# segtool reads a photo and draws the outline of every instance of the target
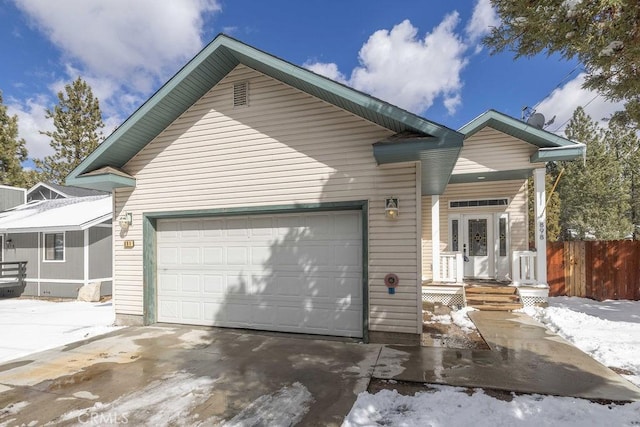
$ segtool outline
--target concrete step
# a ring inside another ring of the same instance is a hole
[[[477,309],[483,311],[511,311],[516,310],[524,308],[521,303],[511,303],[509,304],[466,304],[469,306]]]
[[[494,294],[470,294],[472,295],[467,295],[466,299],[468,304],[472,302],[500,302],[505,303],[520,302],[518,295]]]

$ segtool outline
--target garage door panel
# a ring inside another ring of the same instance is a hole
[[[211,247],[203,247],[202,251],[203,257],[203,264],[206,266],[210,265],[213,266],[219,266],[224,264],[224,248],[219,246],[215,246]]]
[[[260,329],[358,337],[362,336],[362,237],[360,212],[341,211],[304,214],[274,215],[188,220],[175,219],[158,221],[158,320],[168,322]]]
[[[203,276],[203,297],[207,298],[208,296],[217,297],[223,296],[225,292],[224,279],[224,275],[214,275],[208,274]]]
[[[200,264],[200,248],[194,247],[184,247],[180,249],[179,254],[180,255],[179,260],[180,264],[184,265],[188,265],[190,264],[195,265]]]

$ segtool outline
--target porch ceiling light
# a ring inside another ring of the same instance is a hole
[[[385,199],[385,216],[389,219],[396,219],[399,215],[399,209],[398,198],[391,197]]]
[[[119,225],[122,230],[128,230],[128,229],[132,222],[132,213],[128,212],[123,212],[118,218]]]

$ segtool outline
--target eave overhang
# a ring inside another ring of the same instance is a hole
[[[438,195],[444,192],[463,145],[463,134],[451,134],[444,138],[440,138],[429,136],[419,136],[405,137],[401,135],[395,135],[388,139],[373,144],[374,158],[379,165],[417,161],[420,162],[422,195]]]
[[[568,161],[583,157],[586,153],[586,146],[583,144],[577,144],[574,146],[569,146],[553,148],[542,148],[536,151],[530,158],[531,163],[547,162],[552,161]]]
[[[67,185],[74,185],[78,187],[90,188],[96,190],[108,191],[110,192],[117,188],[136,187],[136,179],[130,176],[125,176],[112,172],[105,172],[103,173],[91,173],[79,176],[74,178],[70,177],[66,180]]]

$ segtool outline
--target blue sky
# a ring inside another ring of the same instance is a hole
[[[479,41],[498,20],[488,0],[416,1],[307,0],[303,1],[195,0],[95,0],[0,0],[0,89],[11,114],[18,114],[21,137],[26,138],[31,158],[51,154],[47,139],[38,132],[51,129],[53,123],[45,118],[44,109],[55,106],[57,92],[79,75],[89,82],[100,101],[108,134],[205,45],[221,32],[291,62],[311,69],[450,127],[457,129],[490,107],[519,119],[523,106],[535,107],[549,118],[558,116],[548,130],[558,132],[577,106],[588,104],[586,110],[595,119],[606,117],[617,108],[594,93],[581,89],[582,69],[578,63],[545,56],[514,60],[511,52],[491,56]]]

